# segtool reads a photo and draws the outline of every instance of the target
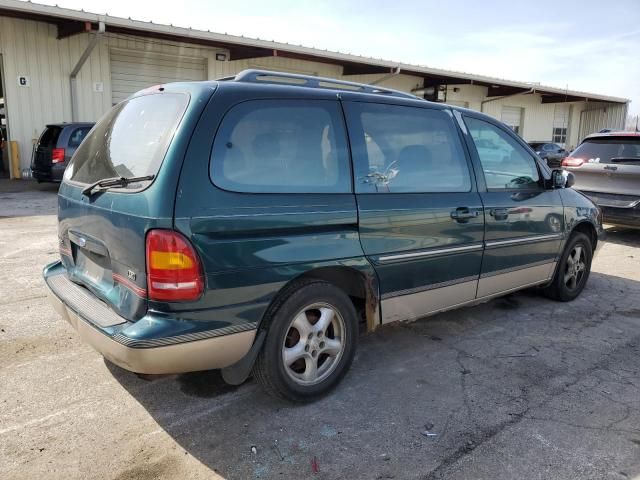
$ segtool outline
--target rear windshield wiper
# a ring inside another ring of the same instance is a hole
[[[156,175],[146,175],[148,176],[132,177],[112,177],[99,180],[82,189],[82,195],[91,196],[96,189],[101,189],[113,187],[123,188],[132,183],[144,181],[149,181],[154,179]]]

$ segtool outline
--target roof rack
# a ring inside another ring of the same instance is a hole
[[[218,79],[218,81],[229,81],[253,83],[268,83],[326,89],[337,89],[356,92],[375,94],[380,94],[415,99],[419,98],[414,95],[401,91],[364,84],[323,77],[264,70],[248,69],[240,72],[232,77],[226,77]]]

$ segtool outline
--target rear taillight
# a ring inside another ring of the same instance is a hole
[[[561,166],[566,167],[578,167],[582,166],[585,162],[584,159],[580,158],[571,157],[567,157],[562,160]]]
[[[185,237],[175,231],[158,229],[149,231],[146,238],[146,253],[148,296],[149,300],[166,301],[189,301],[198,299],[203,292],[204,284],[200,260],[193,247]]]
[[[61,148],[54,148],[52,151],[52,163],[60,163],[64,162],[65,156],[65,149]]]

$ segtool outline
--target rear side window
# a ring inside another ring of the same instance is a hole
[[[59,137],[62,130],[62,128],[57,126],[50,126],[46,127],[39,140],[39,146],[46,148],[55,148]]]
[[[460,139],[450,116],[439,110],[392,105],[354,102],[347,105],[347,110],[353,147],[353,154],[356,167],[356,193],[419,193],[442,192],[468,192],[471,188],[470,173]]]
[[[82,127],[76,129],[71,132],[68,143],[68,147],[78,147],[91,129],[91,127]]]
[[[101,179],[120,176],[127,177],[148,176],[158,172],[174,133],[188,104],[189,98],[187,94],[164,93],[136,97],[115,106],[100,120],[78,148],[65,172],[65,179],[85,184],[95,182]],[[140,184],[132,184],[127,188],[138,189]]]
[[[599,138],[595,139],[588,139],[572,152],[571,156],[577,158],[581,158],[587,163],[623,163],[640,164],[640,138]]]
[[[212,181],[219,187],[230,191],[256,193],[349,193],[351,189],[349,160],[343,121],[337,102],[321,100],[252,100],[234,106],[225,116],[218,130],[213,146],[210,170]]]

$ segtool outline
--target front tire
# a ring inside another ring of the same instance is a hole
[[[585,234],[578,232],[574,232],[569,239],[556,269],[556,272],[552,281],[543,291],[546,296],[556,300],[566,302],[574,300],[582,291],[588,279],[590,272],[593,253],[593,248],[590,240]]]
[[[265,344],[254,365],[254,376],[268,393],[287,400],[298,402],[311,401],[327,393],[337,385],[349,369],[356,350],[358,326],[356,311],[348,296],[338,288],[324,281],[310,280],[288,288],[264,319],[268,332]]]

